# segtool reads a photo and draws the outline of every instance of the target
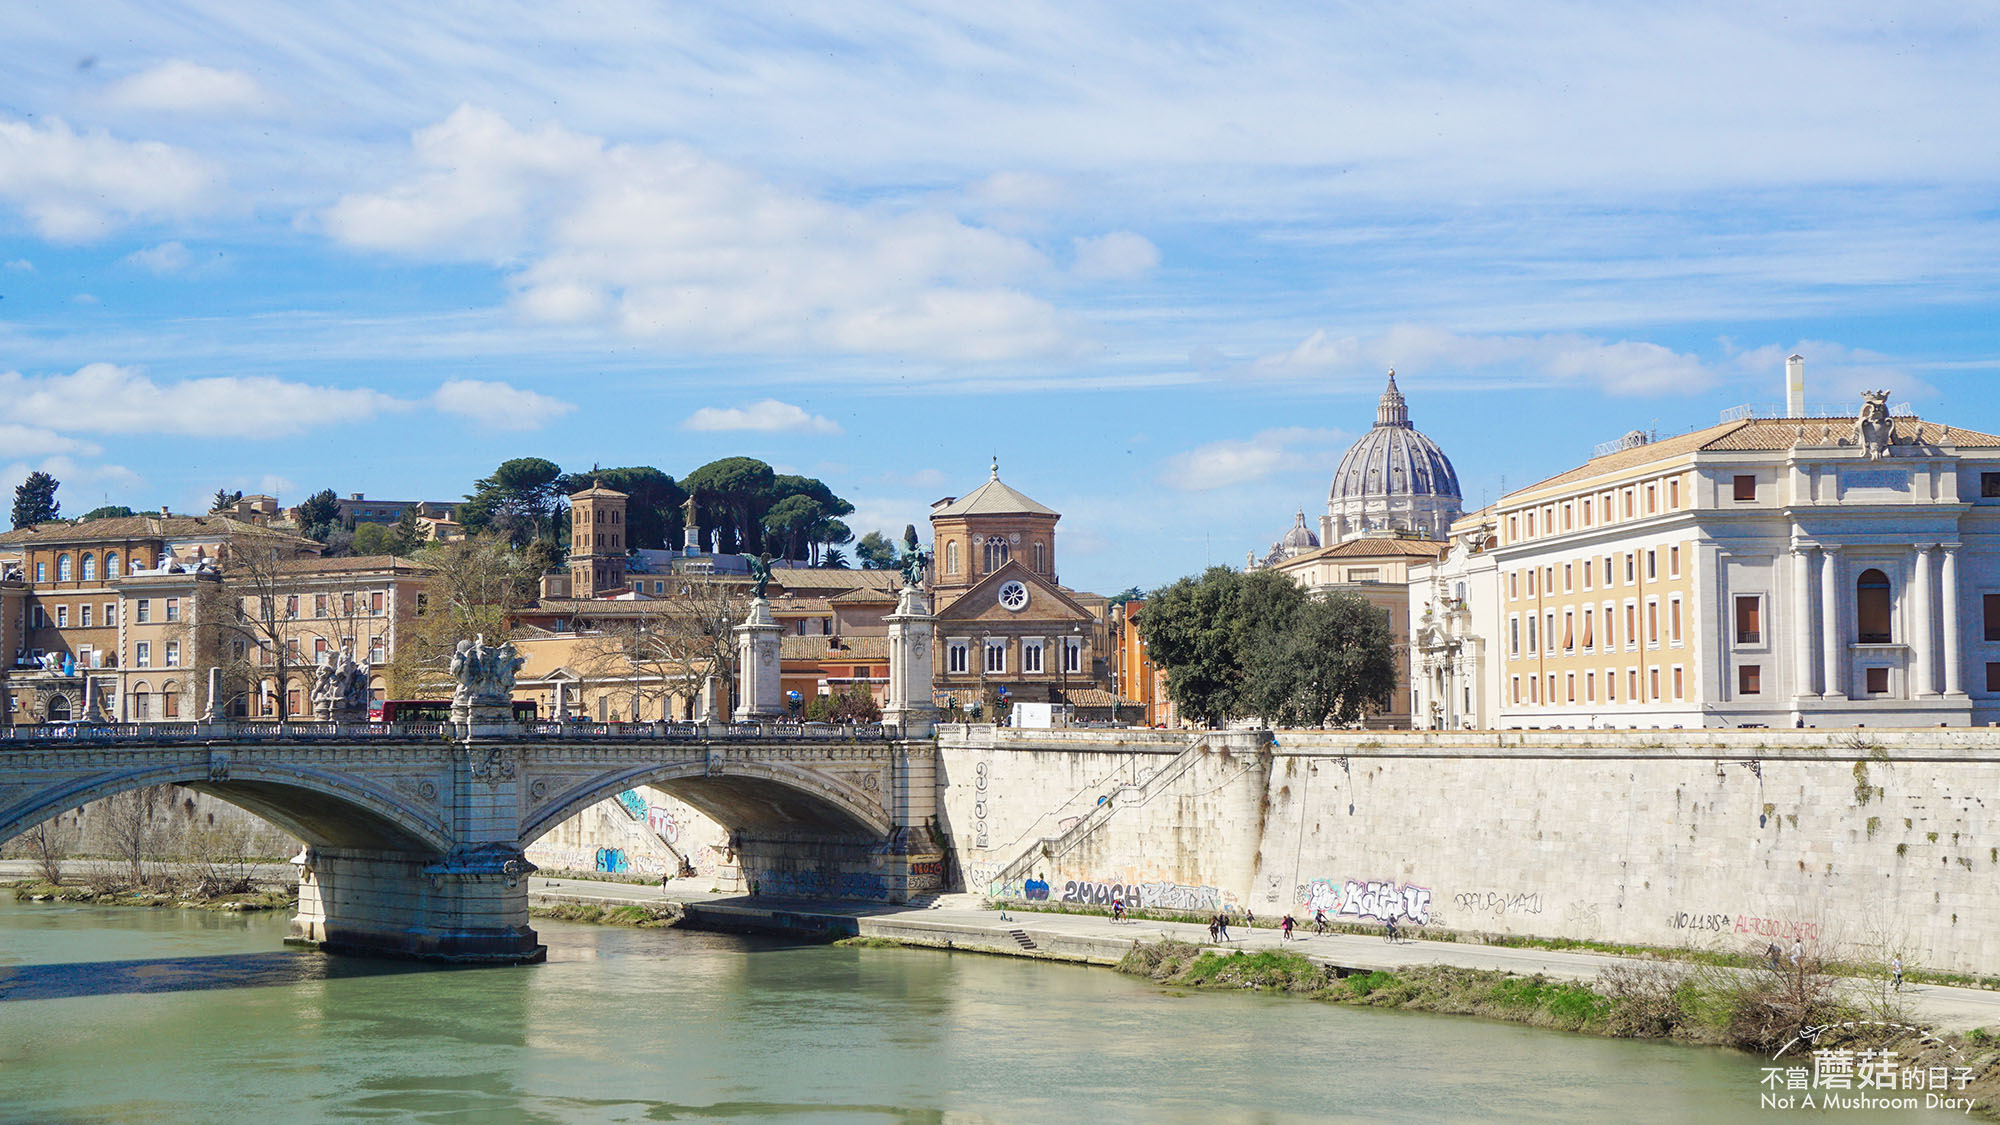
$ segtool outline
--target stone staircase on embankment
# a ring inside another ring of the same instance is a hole
[[[1060,859],[1079,846],[1114,817],[1119,809],[1142,807],[1167,790],[1208,751],[1209,735],[1205,733],[1193,737],[1185,748],[1139,785],[1121,784],[1075,823],[1060,833],[1034,842],[995,876],[995,881],[1004,887],[1021,883],[1043,863]]]

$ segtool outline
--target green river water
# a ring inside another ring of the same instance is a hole
[[[31,905],[0,898],[0,1121],[608,1121],[768,1119],[810,1121],[1256,1121],[1368,1119],[1607,1121],[1789,1119],[1757,1110],[1759,1060],[1723,1051],[1593,1039],[1476,1020],[1353,1009],[1271,996],[1177,993],[1105,970],[933,951],[802,946],[749,937],[539,922],[551,959],[541,966],[447,971],[284,949],[284,919],[189,911]]]

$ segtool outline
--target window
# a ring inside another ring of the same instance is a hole
[[[1677,477],[1668,481],[1668,505],[1670,510],[1678,510],[1680,506],[1680,482]]]
[[[1565,652],[1573,652],[1575,648],[1574,612],[1566,610],[1563,616],[1563,642],[1562,647]]]
[[[997,536],[987,538],[984,547],[984,567],[987,572],[995,571],[1009,560],[1010,554],[1008,542]]]
[[[1536,517],[1535,513],[1531,511],[1526,514],[1526,528],[1528,537],[1533,538],[1536,534]]]
[[[1654,600],[1649,600],[1646,607],[1647,611],[1647,642],[1649,646],[1657,647],[1659,643],[1659,625],[1658,602]]]
[[[1628,702],[1639,702],[1639,687],[1638,672],[1636,668],[1628,668],[1627,685],[1627,692]]]
[[[1670,602],[1670,644],[1677,646],[1683,643],[1682,626],[1682,603],[1680,597],[1675,597]]]
[[[380,591],[369,594],[369,611],[371,615],[381,615],[384,610],[384,595]],[[662,584],[655,582],[656,590]]]
[[[132,717],[136,720],[144,721],[151,717],[151,697],[146,685],[142,683],[135,687],[130,697]]]
[[[178,641],[167,641],[164,647],[164,661],[166,667],[178,667],[180,663],[180,646]]]
[[[351,617],[355,615],[355,596],[351,592],[342,594],[341,610],[342,616]]]
[[[1534,615],[1530,615],[1527,620],[1527,646],[1530,654],[1538,650],[1537,629],[1537,620]]]
[[[285,603],[285,610],[284,615],[286,619],[295,619],[298,617],[299,601],[298,596],[294,595],[286,596]]]
[[[1733,499],[1740,502],[1756,500],[1756,476],[1748,474],[1734,475],[1733,488]]]
[[[105,554],[105,574],[108,579],[118,577],[120,573],[119,569],[120,557],[118,552],[110,551]]]
[[[1886,694],[1889,690],[1889,669],[1885,667],[1869,667],[1864,670],[1865,678],[1865,693],[1870,694]]]
[[[1986,690],[1990,693],[2000,693],[2000,663],[1990,662],[1986,664]]]
[[[1508,537],[1509,543],[1520,539],[1518,516],[1508,516]],[[2000,474],[1988,474],[1993,477],[2000,478]]]
[[[380,635],[375,635],[370,638],[369,654],[368,658],[370,663],[378,665],[386,661],[386,653],[385,638]]]
[[[115,625],[117,620],[116,613],[116,603],[106,602],[102,606],[103,611],[102,622],[107,627]]]
[[[1625,558],[1625,584],[1630,585],[1636,583],[1636,556],[1632,553],[1626,553]]]
[[[92,622],[93,610],[91,605],[84,604],[79,607],[79,627],[88,628],[92,626]]]
[[[1510,571],[1508,575],[1508,600],[1518,600],[1519,588],[1519,571]],[[1993,619],[1989,611],[1989,620]]]
[[[1565,673],[1566,702],[1572,704],[1576,703],[1576,673]]]
[[[1064,638],[1063,647],[1063,671],[1067,674],[1079,674],[1082,669],[1082,663],[1081,656],[1083,649],[1081,638],[1075,637]]]
[[[1585,651],[1591,651],[1594,647],[1594,611],[1587,607],[1583,612],[1583,620],[1582,646]]]
[[[1672,675],[1674,699],[1679,700],[1684,699],[1684,678],[1682,665],[1675,665],[1672,670]]]
[[[1572,592],[1574,578],[1573,569],[1573,564],[1564,564],[1563,569],[1563,592],[1567,593]]]
[[[1677,545],[1669,548],[1669,571],[1670,577],[1679,577],[1681,572],[1681,551]]]
[[[178,609],[178,598],[167,598],[164,604],[164,617],[167,622],[174,622],[179,620]]]
[[[1612,555],[1603,556],[1602,583],[1605,588],[1608,589],[1614,584],[1613,561]]]
[[[247,650],[247,644],[245,640],[241,639],[236,639],[231,642],[231,651],[232,659],[239,661],[244,660]]]
[[[1625,607],[1625,631],[1626,643],[1628,648],[1636,647],[1638,639],[1637,619],[1636,614],[1637,607],[1635,603],[1628,602]]]
[[[46,581],[46,563],[38,560],[35,564],[35,582],[42,583]]]
[[[1592,501],[1587,498],[1582,501],[1582,520],[1583,526],[1588,527],[1592,526],[1592,518],[1593,510]]]
[[[2000,498],[2000,472],[1981,472],[1980,477],[1982,498]]]
[[[1537,596],[1537,571],[1531,568],[1528,572],[1528,596],[1532,598]]]
[[[1646,510],[1648,515],[1656,514],[1658,510],[1657,486],[1649,484],[1646,488]]]
[[[1739,665],[1738,670],[1738,694],[1743,695],[1756,695],[1761,693],[1761,669],[1759,665]]]
[[[134,666],[143,668],[151,666],[151,642],[141,641],[134,644]]]
[[[1522,702],[1520,680],[1520,676],[1513,676],[1510,683],[1511,699],[1512,703],[1517,705]],[[1989,669],[2000,669],[2000,664],[1988,665]],[[1989,680],[1991,680],[1993,673],[1989,670]]]
[[[1518,615],[1510,618],[1509,627],[1510,631],[1509,656],[1518,657],[1520,653],[1521,631],[1521,623]]]
[[[72,561],[70,556],[66,553],[58,556],[57,563],[57,582],[70,582],[72,577]]]
[[[990,674],[1006,672],[1006,641],[999,639],[987,639],[984,648],[984,671]]]
[[[314,616],[317,618],[324,618],[329,615],[328,608],[328,600],[326,594],[314,595]]]
[[[44,610],[40,605],[36,605],[31,608],[30,618],[31,622],[31,628],[40,629],[46,627],[47,622]]]
[[[1629,519],[1633,517],[1634,513],[1634,494],[1633,490],[1628,488],[1623,493],[1623,513],[1625,518]]]
[[[2000,641],[2000,594],[1984,594],[1983,599],[1984,640],[1989,641]]]
[[[168,719],[174,719],[179,717],[179,690],[176,684],[170,682],[162,686],[161,693],[162,717]]]
[[[1039,674],[1044,672],[1043,643],[1041,639],[1023,639],[1022,644],[1022,673]]]
[[[81,558],[81,577],[84,582],[91,582],[96,580],[97,574],[97,557],[91,553],[86,553]]]
[[[1544,637],[1549,653],[1555,652],[1557,638],[1554,611],[1549,611],[1544,614]]]
[[[1753,595],[1739,595],[1734,598],[1736,637],[1738,644],[1753,645],[1762,644],[1761,611],[1761,597]]]
[[[1539,704],[1540,700],[1540,681],[1539,677],[1529,677],[1530,699],[1531,703]]]
[[[1856,608],[1859,642],[1863,644],[1892,644],[1891,616],[1892,612],[1891,587],[1887,576],[1882,570],[1870,568],[1859,575],[1856,586]]]
[[[1596,672],[1586,672],[1585,679],[1585,703],[1594,703],[1596,699]]]
[[[1034,545],[1034,568],[1037,573],[1047,573],[1046,558],[1046,545],[1038,540]]]
[[[1657,550],[1647,550],[1646,555],[1646,577],[1649,581],[1657,579]]]
[[[56,616],[55,623],[57,628],[67,628],[69,624],[69,608],[66,606],[56,606],[55,611]]]
[[[415,615],[420,617],[427,615],[428,605],[428,597],[427,593],[420,592],[416,594],[415,607]],[[656,591],[658,586],[656,582]]]
[[[1562,507],[1562,516],[1563,530],[1566,531],[1572,530],[1574,526],[1574,505],[1570,503],[1565,503]]]
[[[947,654],[946,667],[947,674],[965,674],[968,670],[969,658],[969,645],[965,640],[950,641],[947,646]]]
[[[951,574],[959,574],[959,544],[956,540],[946,543],[946,573]]]

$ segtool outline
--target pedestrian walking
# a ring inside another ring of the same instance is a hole
[[[1781,952],[1778,946],[1774,942],[1768,944],[1765,953],[1770,970],[1775,973],[1780,970]]]
[[[1316,933],[1323,936],[1327,930],[1327,919],[1323,907],[1315,910],[1314,918]]]
[[[1208,924],[1208,929],[1210,936],[1210,940],[1212,944],[1218,942],[1219,926],[1219,915],[1211,917]]]
[[[1892,958],[1891,966],[1894,984],[1894,991],[1900,992],[1903,981],[1903,964],[1899,953]]]
[[[1283,941],[1291,941],[1294,925],[1294,921],[1291,915],[1287,914],[1281,919],[1280,926]]]
[[[1229,928],[1229,921],[1226,911],[1218,915],[1218,920],[1220,937],[1223,942],[1229,941],[1228,926]]]
[[[1254,931],[1254,912],[1250,909],[1246,907],[1245,912],[1245,925],[1246,931]]]
[[[1790,961],[1793,968],[1797,969],[1802,966],[1804,951],[1802,940],[1796,938],[1790,950]]]

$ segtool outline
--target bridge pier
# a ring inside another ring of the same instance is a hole
[[[544,960],[547,951],[529,925],[527,877],[534,869],[514,846],[490,845],[478,849],[458,850],[443,858],[411,853],[308,847],[292,861],[300,867],[298,911],[285,942],[336,952],[460,963],[526,963]]]

